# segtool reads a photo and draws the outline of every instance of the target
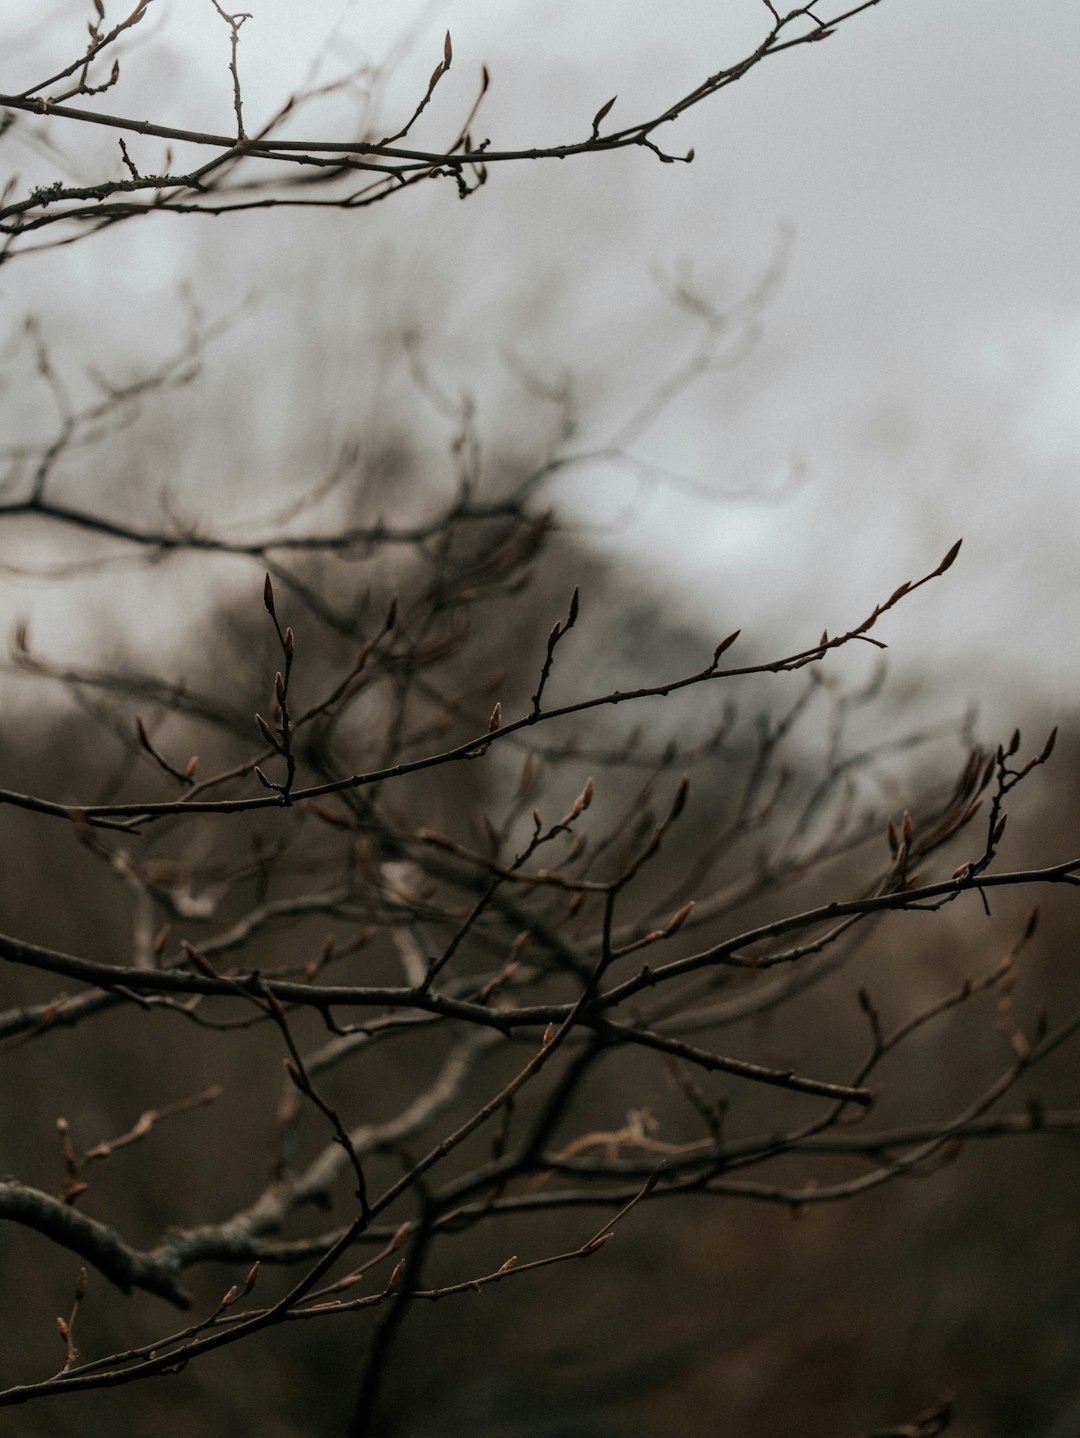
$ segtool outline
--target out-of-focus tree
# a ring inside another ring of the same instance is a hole
[[[81,462],[158,394],[198,381],[200,334],[152,375],[77,399],[33,326],[27,350],[57,409],[50,441],[9,441],[0,529],[87,539],[86,564],[187,562],[173,604],[182,616],[193,564],[247,563],[249,603],[221,600],[212,627],[185,638],[153,668],[112,655],[77,662],[40,653],[28,623],[16,626],[10,669],[68,696],[9,746],[24,766],[0,791],[9,910],[24,926],[0,937],[9,985],[0,1031],[12,1092],[29,1092],[0,1211],[58,1271],[71,1266],[72,1305],[59,1320],[61,1359],[0,1391],[0,1406],[64,1399],[200,1368],[217,1351],[239,1351],[250,1375],[274,1369],[272,1330],[357,1325],[364,1335],[349,1432],[381,1432],[379,1403],[410,1315],[436,1301],[448,1324],[469,1296],[499,1284],[515,1291],[523,1325],[541,1270],[563,1268],[567,1301],[627,1228],[664,1221],[681,1199],[751,1201],[800,1213],[934,1174],[967,1140],[1080,1133],[1080,1116],[1027,1086],[1080,1025],[1013,1008],[1016,961],[1037,930],[1034,908],[945,992],[890,986],[887,1018],[871,984],[843,985],[870,949],[902,962],[891,930],[905,915],[987,911],[998,895],[1080,884],[1080,858],[1007,870],[998,862],[1013,790],[1051,757],[1055,739],[981,749],[963,724],[943,727],[964,749],[957,773],[911,785],[892,761],[940,742],[942,729],[856,738],[878,689],[846,690],[833,675],[851,650],[883,646],[890,612],[951,569],[961,545],[836,630],[797,634],[787,652],[741,656],[738,630],[704,642],[611,619],[635,594],[563,533],[543,482],[581,456],[565,394],[551,451],[486,464],[474,413],[431,387],[455,424],[447,483],[419,482],[401,445],[371,434],[320,482],[240,535],[206,512],[193,523],[136,498],[120,511],[71,484]],[[152,8],[148,0],[115,25],[96,7],[86,54],[1,103],[17,125],[110,126],[210,151],[199,168],[144,177],[121,143],[126,178],[5,198],[6,257],[53,224],[60,243],[141,213],[295,204],[358,208],[422,178],[450,177],[467,195],[495,162],[658,146],[661,126],[782,50],[820,39],[869,5],[821,19],[809,5],[772,19],[759,47],[651,119],[609,134],[603,105],[583,142],[539,151],[497,151],[472,141],[475,113],[439,154],[400,147],[452,59],[450,40],[412,119],[388,138],[306,144],[279,135],[302,95],[252,137],[245,132],[239,16],[217,8],[230,40],[237,134],[202,135],[71,106],[120,83],[111,55]],[[706,335],[691,366],[655,383],[640,412],[654,414],[729,341],[723,315],[684,295]],[[918,1062],[927,1032],[952,1023],[974,1071],[929,1086]],[[50,1186],[37,1118],[42,1102],[82,1114],[57,1120],[61,1184]],[[950,1421],[942,1402],[900,1431],[933,1435]],[[84,1134],[126,1104],[129,1127]],[[105,1316],[112,1289],[145,1305]],[[823,711],[816,751],[797,737]],[[827,994],[808,1033],[800,1005]]]

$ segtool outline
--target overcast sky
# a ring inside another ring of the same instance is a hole
[[[211,361],[187,456],[171,480],[193,509],[237,501],[250,512],[261,484],[297,482],[297,464],[318,434],[325,453],[387,395],[386,335],[418,325],[433,370],[478,395],[481,423],[498,440],[516,424],[507,349],[544,374],[576,373],[588,438],[604,443],[695,340],[655,276],[690,272],[700,293],[721,304],[739,301],[783,250],[785,262],[753,352],[734,370],[700,380],[634,445],[635,453],[689,481],[646,485],[609,465],[572,471],[555,496],[676,606],[723,633],[735,626],[797,646],[856,620],[898,583],[932,567],[957,536],[966,538],[961,563],[888,626],[900,672],[952,675],[951,697],[980,699],[995,724],[1020,702],[1053,719],[1080,699],[1080,8],[1074,0],[885,0],[823,43],[777,58],[672,127],[669,148],[696,150],[693,165],[662,165],[644,152],[502,169],[466,204],[436,185],[363,214],[135,224],[0,272],[7,334],[34,308],[75,365],[94,362],[114,372],[160,352],[186,281],[211,315],[256,290],[262,308],[239,320]],[[493,81],[477,130],[504,146],[577,139],[600,104],[618,92],[612,123],[645,117],[753,45],[768,17],[758,0],[501,4],[429,4],[385,89],[384,114],[409,106],[453,30],[455,62],[422,131],[431,142],[455,130],[486,61]],[[207,2],[159,0],[161,18],[141,36],[112,109],[212,129],[228,127],[230,103],[224,30]],[[250,0],[241,58],[253,114],[298,84],[322,36],[339,24],[326,74],[345,58],[385,56],[408,7]],[[24,4],[0,4],[7,33],[64,56],[85,9],[62,0],[32,34]],[[12,612],[28,599],[5,583],[0,606]]]

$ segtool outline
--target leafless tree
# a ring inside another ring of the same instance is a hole
[[[906,915],[989,908],[997,894],[1080,885],[1080,857],[1010,870],[998,861],[1013,791],[1051,757],[1055,739],[980,748],[963,723],[858,742],[851,734],[878,691],[845,689],[834,673],[856,648],[879,647],[897,605],[934,603],[961,544],[832,632],[795,633],[785,652],[740,656],[739,632],[712,636],[696,663],[603,683],[586,577],[555,599],[569,551],[543,483],[578,456],[567,423],[551,453],[483,484],[474,415],[461,408],[445,483],[390,518],[373,460],[346,523],[316,524],[316,503],[366,474],[354,451],[307,497],[237,537],[206,516],[196,525],[70,498],[69,474],[149,396],[196,379],[202,335],[145,379],[75,402],[38,332],[26,340],[57,408],[52,440],[9,444],[0,519],[3,533],[81,534],[97,547],[83,563],[238,558],[251,568],[246,613],[227,608],[186,671],[49,658],[19,625],[8,670],[66,693],[74,712],[40,708],[56,748],[80,738],[49,780],[0,789],[8,853],[45,825],[99,870],[128,926],[124,940],[88,934],[82,953],[2,934],[11,997],[0,1017],[0,1045],[11,1070],[51,1045],[73,1095],[95,1031],[120,1022],[142,1059],[127,1130],[91,1141],[59,1119],[59,1191],[13,1176],[0,1181],[0,1215],[72,1259],[73,1303],[60,1322],[60,1366],[0,1392],[3,1407],[137,1383],[293,1325],[357,1323],[367,1344],[350,1431],[369,1434],[405,1319],[424,1302],[454,1306],[493,1284],[527,1288],[538,1269],[599,1264],[624,1223],[662,1222],[666,1204],[684,1197],[809,1209],[933,1173],[965,1143],[1017,1135],[1078,1135],[1080,1113],[1035,1096],[1027,1082],[1080,1028],[1080,1013],[1023,1022],[1011,1005],[1017,960],[1036,932],[1036,909],[946,993],[912,999],[887,1021],[869,983],[850,996],[827,1048],[780,1032],[807,1064],[755,1054],[753,1020],[784,1014],[852,969],[871,947],[900,962],[890,934]],[[386,138],[310,143],[279,137],[303,95],[249,137],[239,81],[241,16],[219,10],[230,40],[237,134],[209,136],[71,106],[119,83],[108,57],[152,8],[145,0],[111,27],[98,4],[86,53],[45,80],[0,99],[14,125],[100,126],[208,149],[210,160],[185,172],[142,175],[120,141],[128,177],[7,197],[0,217],[11,257],[36,230],[55,225],[62,240],[138,215],[305,203],[356,209],[423,178],[449,177],[468,194],[492,163],[641,146],[661,155],[656,132],[781,50],[821,39],[868,4],[820,20],[809,5],[773,19],[759,47],[649,120],[606,133],[604,105],[583,142],[522,153],[474,143],[475,112],[440,154],[402,149],[413,120]],[[163,1127],[214,1126],[248,1069],[272,1052],[286,1069],[280,1090],[250,1086],[241,1112],[219,1122],[219,1144],[272,1131],[276,1154],[265,1176],[254,1144],[226,1185],[247,1197],[200,1219],[214,1175],[165,1183],[168,1226],[142,1242],[114,1215],[91,1216],[99,1167]],[[926,1118],[912,1056],[926,1029],[976,1014],[988,995],[1004,1051],[996,1070]],[[101,1349],[83,1301],[104,1305],[107,1289],[147,1293],[187,1315]],[[178,1098],[157,1098],[152,1024],[174,1044],[208,1034],[224,1058]],[[955,774],[912,791],[906,807],[883,781],[893,757],[932,750],[944,733],[966,746]],[[566,1241],[485,1257],[505,1233],[555,1213]],[[712,358],[721,325],[708,308],[696,360],[642,400],[647,415]],[[947,1403],[895,1432],[941,1433]],[[203,1305],[195,1270],[210,1270],[218,1298]],[[452,60],[449,39],[414,120]],[[660,1115],[648,1103],[659,1079],[673,1099]],[[820,710],[819,744],[796,743]]]

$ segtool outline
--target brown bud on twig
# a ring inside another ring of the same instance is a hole
[[[492,733],[498,730],[501,725],[501,701],[496,703],[489,719],[488,732]]]
[[[689,901],[682,906],[672,917],[667,926],[665,933],[668,937],[680,929],[694,908],[694,901]]]
[[[593,779],[589,777],[586,781],[581,792],[575,802],[572,811],[572,816],[577,817],[588,808],[592,801],[594,789]]]
[[[257,725],[266,740],[276,752],[281,753],[281,746],[279,741],[269,724],[263,718],[258,712],[254,717]]]
[[[932,573],[931,577],[938,577],[945,573],[952,565],[960,552],[963,540],[959,538],[947,553],[939,565]]]
[[[406,1260],[402,1259],[397,1264],[391,1274],[384,1291],[388,1294],[393,1293],[399,1287],[406,1268]]]
[[[599,126],[603,120],[611,110],[617,99],[617,94],[600,107],[593,120],[591,139],[596,141],[599,137]]]
[[[736,630],[719,643],[715,648],[711,667],[715,668],[722,655],[733,645],[740,635],[741,630]]]
[[[283,647],[284,653],[287,660],[291,660],[294,653],[294,637],[292,627],[287,627],[284,638]]]
[[[265,577],[263,598],[265,606],[268,612],[272,617],[276,618],[273,587],[269,573],[267,573]]]
[[[185,940],[180,940],[180,948],[189,962],[206,976],[216,980],[219,976],[208,958],[198,949]]]

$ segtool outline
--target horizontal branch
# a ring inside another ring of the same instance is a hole
[[[765,940],[847,916],[866,916],[887,912],[934,911],[963,894],[988,889],[1021,885],[1062,884],[1080,887],[1080,857],[1044,868],[1001,873],[966,874],[952,879],[893,892],[844,901],[835,901],[752,929],[698,953],[653,969],[646,966],[639,975],[606,992],[602,998],[619,1004],[639,992],[687,973],[717,964],[733,964],[757,971],[774,966],[768,955],[736,959],[736,954]],[[778,962],[790,962],[790,955],[779,955]]]
[[[654,117],[625,126],[621,130],[581,141],[556,145],[498,150],[486,146],[452,151],[425,150],[372,141],[287,139],[268,135],[246,137],[240,142],[232,135],[167,125],[60,104],[54,104],[30,94],[0,95],[0,107],[22,111],[28,114],[117,129],[133,134],[224,151],[229,157],[237,155],[280,159],[289,155],[323,155],[385,158],[426,167],[454,164],[473,165],[571,157],[640,144],[643,136],[738,80],[762,60],[818,40],[822,31],[830,31],[878,4],[881,0],[866,0],[822,24],[812,16],[810,5],[794,9],[773,27],[765,41],[740,62],[713,75]],[[784,40],[778,40],[782,29],[809,15],[817,28]]]
[[[128,523],[35,496],[23,500],[0,503],[0,519],[37,518],[159,552],[180,550],[263,559],[273,552],[289,551],[304,553],[335,552],[388,545],[419,545],[445,532],[448,524],[520,517],[520,506],[512,500],[483,503],[472,501],[458,503],[428,521],[409,525],[395,526],[382,523],[336,529],[322,534],[295,535],[279,534],[248,541],[229,540],[191,530],[141,529]]]
[[[227,134],[170,125],[72,105],[69,100],[110,90],[120,77],[118,60],[104,84],[90,84],[89,64],[119,37],[127,22],[105,35],[93,28],[91,49],[58,74],[73,77],[71,87],[51,96],[44,93],[56,79],[0,97],[2,110],[72,126],[91,126],[211,152],[210,157],[188,173],[141,173],[120,139],[124,173],[93,184],[38,186],[25,196],[0,205],[0,231],[9,237],[0,260],[53,247],[49,243],[17,249],[15,241],[44,227],[67,224],[74,232],[57,244],[71,243],[83,234],[138,216],[167,213],[212,214],[277,207],[365,208],[424,180],[450,179],[463,199],[485,183],[491,166],[602,154],[632,148],[645,149],[666,164],[693,161],[693,148],[683,154],[666,153],[656,141],[657,131],[744,78],[761,62],[800,46],[819,42],[881,0],[866,0],[823,21],[807,3],[782,16],[769,4],[773,24],[762,39],[744,58],[711,74],[654,115],[601,134],[601,126],[615,100],[602,107],[580,139],[553,145],[500,149],[472,137],[478,108],[490,81],[485,67],[482,85],[466,121],[446,148],[433,150],[400,144],[431,99],[436,84],[451,62],[443,57],[409,122],[383,139],[288,139],[275,134],[285,118],[316,94],[345,88],[345,81],[308,94],[293,94],[257,135],[246,134],[237,58],[239,22],[230,19],[235,133]],[[359,189],[308,198],[295,195],[298,185],[333,187],[358,172],[376,175]],[[238,168],[261,160],[273,172],[241,181],[232,178]],[[298,177],[282,178],[282,165],[301,169]]]
[[[176,968],[153,970],[96,962],[0,935],[0,959],[36,970],[60,974],[98,988],[129,994],[184,993],[230,998],[258,996],[264,989],[284,1004],[326,1011],[338,1007],[401,1008],[422,1010],[506,1031],[563,1021],[576,1006],[571,1002],[495,1009],[420,986],[377,986],[323,985],[276,979],[261,971],[234,971],[215,978],[208,973]],[[615,1007],[644,989],[656,987],[688,972],[730,960],[733,953],[771,936],[831,920],[841,914],[876,914],[885,911],[925,911],[933,900],[949,901],[969,892],[1062,883],[1080,887],[1080,857],[1044,868],[956,878],[899,892],[831,903],[759,927],[704,952],[651,969],[595,996],[582,1021]],[[748,960],[745,968],[768,966]]]
[[[478,735],[441,752],[281,794],[218,800],[182,798],[176,801],[88,805],[62,804],[9,790],[0,790],[0,802],[77,823],[96,824],[127,820],[137,823],[185,813],[234,814],[281,807],[375,785],[433,768],[483,757],[491,746],[538,725],[604,708],[669,696],[675,692],[715,681],[795,671],[822,661],[827,655],[860,639],[885,648],[881,641],[868,637],[878,620],[904,599],[952,567],[962,544],[958,540],[935,569],[916,581],[902,584],[858,625],[830,638],[826,632],[818,643],[773,661],[720,669],[719,658],[734,641],[738,631],[717,645],[712,662],[699,671],[665,682],[629,690],[619,690],[539,711],[532,709],[519,718]]]
[[[191,1299],[177,1283],[178,1266],[168,1257],[138,1251],[121,1240],[114,1229],[84,1214],[58,1198],[12,1180],[0,1180],[0,1220],[12,1221],[33,1229],[90,1262],[126,1293],[138,1288],[165,1298],[183,1310],[190,1307]]]
[[[596,1025],[598,1031],[618,1041],[642,1046],[682,1059],[708,1071],[720,1072],[795,1091],[869,1108],[876,1096],[872,1090],[807,1078],[789,1070],[774,1069],[755,1063],[713,1053],[667,1035],[608,1020],[599,1020]]]

